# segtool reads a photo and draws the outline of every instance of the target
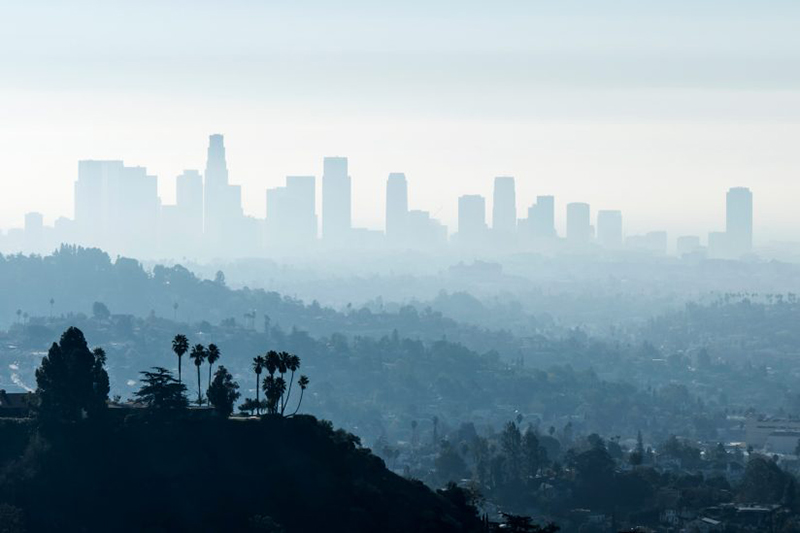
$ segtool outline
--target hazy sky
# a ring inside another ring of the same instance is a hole
[[[798,0],[587,0],[339,2],[274,1],[89,1],[53,2],[0,0],[0,226],[20,225],[24,211],[43,211],[49,224],[57,215],[72,215],[72,188],[79,159],[121,159],[159,176],[162,197],[167,204],[174,198],[174,177],[184,168],[203,168],[208,133],[225,133],[232,182],[243,184],[246,212],[264,217],[266,188],[282,184],[285,174],[320,174],[324,155],[349,156],[353,182],[355,223],[382,227],[385,179],[391,171],[407,173],[411,207],[429,210],[455,229],[457,195],[472,193],[490,194],[494,175],[515,175],[520,214],[540,193],[557,195],[559,225],[563,224],[563,203],[588,200],[595,209],[623,209],[627,234],[665,228],[673,234],[723,229],[725,189],[748,185],[755,194],[756,238],[800,239],[800,7]]]

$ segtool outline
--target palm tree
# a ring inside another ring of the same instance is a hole
[[[197,344],[191,349],[190,357],[194,362],[197,369],[198,389],[198,405],[202,405],[201,381],[200,372],[200,368],[204,361],[207,355],[205,347],[201,344]]]
[[[309,383],[309,379],[306,375],[301,375],[298,381],[298,384],[301,390],[301,392],[297,407],[296,408],[292,415],[293,416],[298,412],[303,398],[303,394],[307,387]]]
[[[259,396],[260,390],[260,376],[266,364],[266,360],[264,356],[259,355],[259,356],[253,358],[253,369],[256,375],[256,408],[257,414],[260,414],[260,401]]]
[[[291,372],[288,389],[285,400],[282,404],[281,409],[281,414],[283,414],[290,397],[295,373],[300,367],[300,358],[296,355],[291,354],[287,359],[286,364],[287,369]]]
[[[286,382],[281,376],[268,375],[263,382],[263,387],[266,397],[269,414],[277,414],[280,406],[280,401],[286,390]]]
[[[282,350],[278,355],[278,371],[280,374],[281,379],[288,370],[288,364],[291,357],[289,353]],[[277,408],[280,408],[282,414],[283,410],[284,402],[288,401],[288,397],[282,393],[280,398],[280,402]],[[286,392],[285,386],[283,391]],[[284,382],[285,385],[285,379]]]
[[[274,375],[279,366],[279,360],[280,358],[277,352],[270,350],[265,357],[265,367],[270,375]]]
[[[52,319],[53,313],[53,309],[55,301],[54,298],[51,297],[49,301],[50,307],[50,316]]]
[[[208,345],[207,352],[207,358],[209,365],[209,379],[208,384],[211,385],[213,364],[219,359],[221,355],[220,351],[216,345],[212,343]]]
[[[188,351],[189,347],[189,343],[188,339],[185,335],[181,334],[177,334],[174,338],[172,342],[172,348],[178,358],[178,382],[181,383],[181,366],[182,356]]]

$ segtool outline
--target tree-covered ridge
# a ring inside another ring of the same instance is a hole
[[[81,330],[71,327],[53,344],[38,370],[35,417],[28,422],[0,425],[4,453],[0,457],[0,512],[13,519],[14,531],[224,531],[398,531],[464,532],[485,530],[474,509],[456,488],[436,495],[420,483],[407,481],[387,471],[383,462],[361,446],[359,438],[309,416],[284,416],[283,407],[289,395],[273,397],[266,417],[229,419],[238,386],[223,366],[219,366],[207,394],[215,409],[189,411],[186,387],[162,367],[147,371],[133,405],[109,404],[102,349],[91,353]],[[299,357],[268,352],[273,377],[299,367]],[[304,376],[299,381],[304,389],[309,381]]]
[[[483,351],[491,349],[514,352],[513,337],[506,332],[495,332],[474,326],[466,326],[429,309],[420,312],[412,306],[405,306],[394,312],[372,312],[366,307],[341,312],[321,306],[316,302],[306,304],[299,300],[273,292],[243,288],[235,291],[226,285],[224,275],[220,271],[214,280],[201,279],[180,265],[169,267],[155,265],[150,273],[137,260],[121,257],[114,260],[100,250],[64,245],[50,256],[0,255],[0,292],[7,296],[0,301],[0,325],[21,322],[30,317],[91,310],[96,302],[102,303],[105,309],[117,314],[126,314],[142,317],[151,315],[176,319],[181,322],[238,323],[251,328],[263,329],[270,325],[279,325],[286,329],[296,327],[320,337],[343,331],[350,335],[382,336],[397,328],[406,337],[433,340],[448,337]]]

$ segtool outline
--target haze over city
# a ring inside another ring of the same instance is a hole
[[[793,140],[798,137],[798,74],[788,66],[795,62],[797,6],[791,2],[604,2],[602,8],[586,2],[501,2],[491,8],[479,2],[406,3],[389,7],[364,2],[275,4],[237,1],[220,10],[213,2],[113,5],[83,1],[68,7],[51,1],[7,5],[0,33],[3,54],[0,92],[4,102],[0,133],[7,173],[16,176],[15,187],[0,194],[0,227],[20,227],[25,212],[42,211],[48,224],[60,216],[72,217],[72,183],[77,177],[78,159],[119,159],[157,175],[164,204],[173,202],[175,177],[186,168],[202,168],[207,134],[221,132],[228,140],[231,181],[242,185],[244,213],[263,218],[265,189],[282,185],[285,175],[321,175],[323,156],[348,156],[353,183],[353,221],[356,226],[381,229],[383,184],[390,172],[404,172],[410,181],[412,206],[432,213],[451,229],[457,224],[457,195],[491,195],[493,176],[514,175],[521,211],[538,195],[551,194],[564,203],[586,201],[597,209],[622,209],[631,235],[662,229],[673,235],[716,232],[725,210],[721,192],[735,186],[748,186],[758,196],[757,241],[795,240],[798,160]]]
[[[800,152],[800,3],[795,0],[575,0],[309,1],[0,0],[0,533],[219,533],[787,533],[800,531]]]

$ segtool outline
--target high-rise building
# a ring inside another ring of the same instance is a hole
[[[223,134],[212,134],[209,138],[206,167],[204,177],[204,231],[206,239],[215,251],[224,248],[230,249],[233,244],[237,242],[238,232],[241,228],[243,216],[241,201],[241,188],[237,185],[230,185],[226,157]]]
[[[409,212],[408,207],[408,197],[406,176],[402,173],[392,173],[388,176],[386,191],[386,208],[385,229],[386,237],[389,242],[397,244],[405,241],[409,233],[407,221]]]
[[[516,209],[515,182],[513,177],[496,177],[494,181],[493,198],[492,227],[494,231],[510,234],[515,232],[517,220]]]
[[[483,196],[477,195],[465,195],[458,198],[458,238],[459,242],[472,244],[481,242],[485,238],[487,230],[485,207],[485,200]]]
[[[43,214],[36,212],[25,213],[24,222],[24,251],[31,253],[39,253],[43,251],[44,241],[44,231]]]
[[[317,239],[316,197],[315,193],[316,185],[315,176],[287,176],[285,186],[267,190],[267,239],[270,244],[291,248],[308,245]]]
[[[204,207],[203,198],[203,180],[202,176],[198,170],[186,170],[176,178],[176,205],[178,209],[182,227],[182,232],[188,237],[194,238],[202,234],[203,226],[203,211]]]
[[[616,249],[621,247],[623,242],[622,235],[622,215],[621,211],[615,210],[601,210],[597,212],[597,242],[604,247],[612,249]]]
[[[528,211],[528,220],[530,232],[533,238],[538,240],[551,238],[556,236],[554,213],[554,196],[537,196],[537,200],[535,204],[530,207]]]
[[[325,241],[340,244],[345,243],[350,235],[351,226],[351,179],[348,173],[348,160],[344,157],[325,157],[324,162],[322,192],[322,236]]]
[[[728,190],[726,197],[726,240],[731,256],[738,257],[751,251],[753,236],[753,199],[751,191],[744,187],[735,187]]]
[[[586,203],[575,202],[567,204],[566,237],[568,242],[577,245],[584,245],[589,243],[591,239],[590,206]]]
[[[80,161],[78,179],[75,184],[75,220],[80,241],[115,252],[123,252],[136,255],[150,254],[157,239],[157,225],[160,203],[157,191],[157,177],[147,174],[145,167],[125,167],[122,161]]]

